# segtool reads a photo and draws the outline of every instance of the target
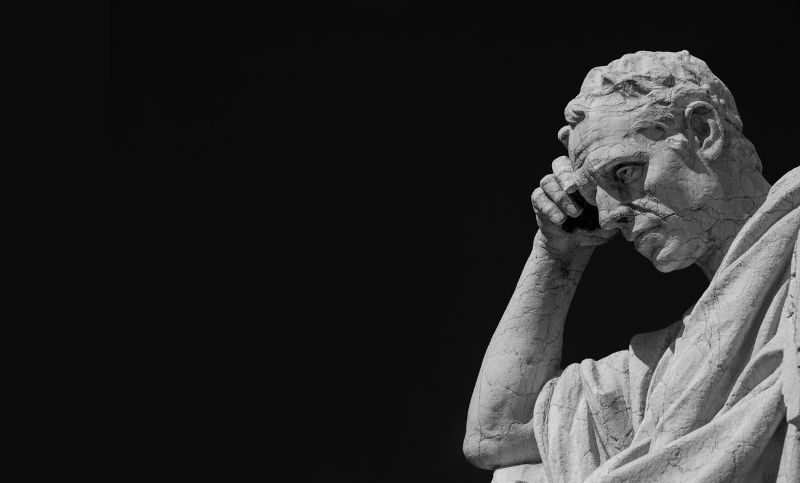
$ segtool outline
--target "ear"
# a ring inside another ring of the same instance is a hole
[[[696,101],[689,104],[686,109],[684,115],[685,129],[688,131],[687,136],[692,143],[695,150],[700,157],[708,161],[712,161],[718,158],[722,151],[724,142],[724,130],[718,113],[716,109],[708,103],[703,101]]]

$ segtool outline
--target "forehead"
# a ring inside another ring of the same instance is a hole
[[[593,166],[616,157],[629,156],[644,149],[648,149],[651,145],[648,139],[639,134],[640,130],[650,124],[648,120],[635,113],[627,112],[593,110],[588,113],[584,119],[573,128],[569,138],[569,157],[574,168],[592,169]]]

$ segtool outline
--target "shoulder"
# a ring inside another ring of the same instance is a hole
[[[794,191],[800,189],[800,167],[795,167],[782,176],[772,187],[770,190],[769,196],[778,197],[785,196],[787,192]]]

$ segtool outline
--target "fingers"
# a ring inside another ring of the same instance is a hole
[[[579,216],[582,210],[566,192],[557,178],[555,174],[550,174],[541,179],[540,186],[544,193],[557,207],[561,212],[571,217],[575,217]]]
[[[574,176],[571,163],[568,157],[562,156],[552,161],[552,169],[553,173],[566,193],[570,194],[577,190],[578,188],[575,176]]]
[[[535,189],[531,197],[533,206],[536,213],[548,219],[552,222],[559,225],[563,224],[566,220],[566,216],[544,192],[543,188],[540,187]]]
[[[554,223],[560,225],[566,221],[567,217],[578,217],[584,209],[567,194],[578,191],[576,180],[569,158],[565,156],[561,156],[552,162],[553,173],[545,176],[540,183],[540,187],[534,190],[531,199],[537,213],[545,217]]]

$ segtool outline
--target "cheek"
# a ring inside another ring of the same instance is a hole
[[[666,150],[654,154],[650,160],[646,177],[644,183],[644,190],[657,198],[673,212],[681,215],[685,214],[691,216],[691,212],[695,211],[707,204],[713,195],[714,179],[709,173],[695,171],[685,164],[682,158],[672,150]]]

